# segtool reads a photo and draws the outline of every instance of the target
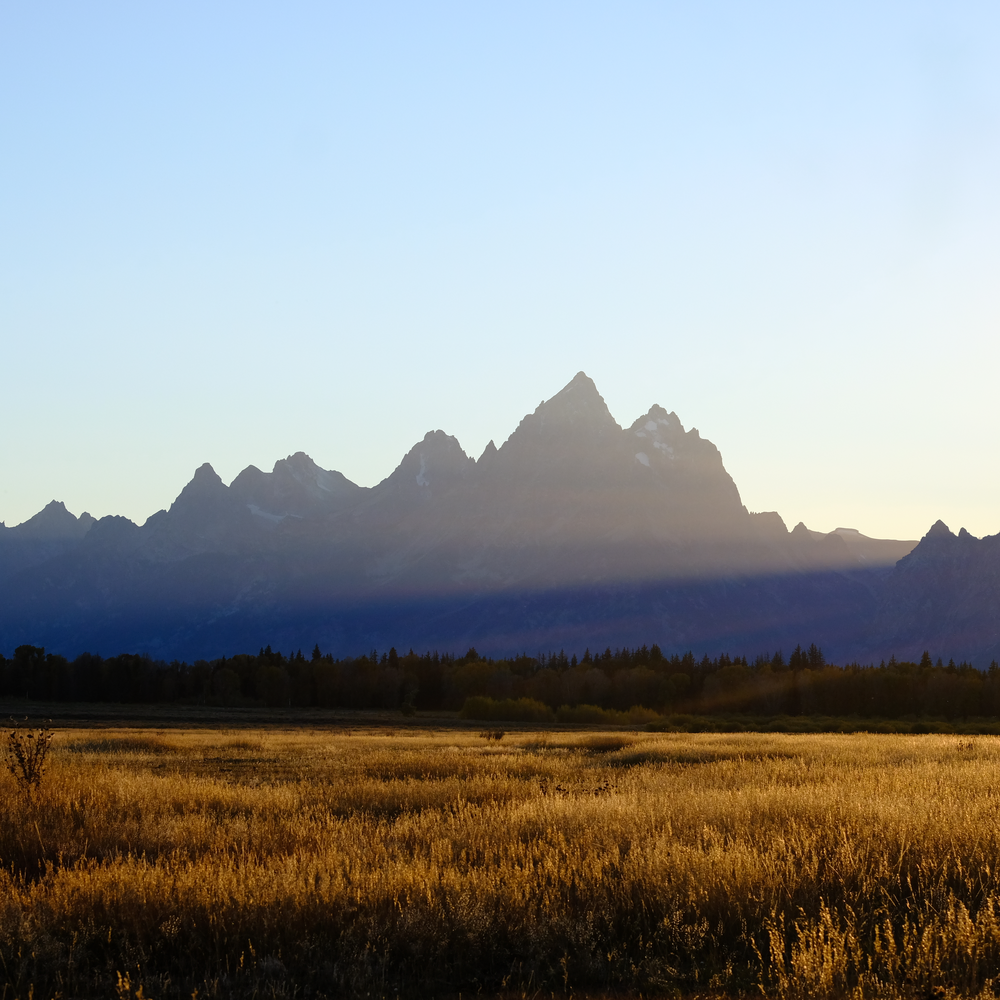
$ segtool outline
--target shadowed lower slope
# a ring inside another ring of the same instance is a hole
[[[384,642],[457,648],[466,640],[503,653],[531,647],[624,644],[642,637],[668,648],[778,648],[815,640],[841,655],[861,655],[881,637],[872,631],[885,577],[914,543],[871,539],[845,528],[823,535],[798,524],[790,533],[778,515],[748,513],[716,447],[657,404],[626,429],[617,424],[593,382],[583,373],[526,417],[499,449],[490,446],[476,462],[453,437],[439,430],[428,433],[377,487],[361,488],[299,453],[276,463],[270,474],[250,466],[228,487],[206,463],[171,505],[137,526],[123,518],[77,519],[58,504],[17,528],[0,530],[0,644],[30,642],[65,650],[138,648],[166,656],[209,656],[267,642],[310,646],[317,641],[342,652]],[[903,610],[892,636],[904,636]]]

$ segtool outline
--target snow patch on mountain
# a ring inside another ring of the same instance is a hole
[[[249,502],[247,506],[251,513],[256,516],[275,524],[282,522],[286,515],[278,515],[272,514]]]

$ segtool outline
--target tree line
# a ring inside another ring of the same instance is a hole
[[[1000,717],[1000,670],[995,660],[985,672],[965,663],[934,661],[926,651],[919,662],[896,661],[838,666],[826,663],[821,648],[797,646],[790,655],[696,657],[692,652],[667,656],[655,645],[568,656],[564,652],[498,659],[481,657],[473,647],[463,656],[427,652],[372,651],[358,657],[336,658],[315,647],[308,657],[300,650],[285,654],[267,647],[254,654],[188,662],[166,662],[133,653],[106,658],[86,652],[71,660],[32,645],[20,645],[9,659],[0,653],[0,697],[60,702],[166,703],[229,706],[308,707],[402,710],[406,712],[461,709],[468,699],[485,697],[499,701],[529,699],[554,710],[590,706],[619,712],[642,707],[658,713],[851,716],[893,718],[924,715],[944,718]]]

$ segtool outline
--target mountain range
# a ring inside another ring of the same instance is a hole
[[[477,460],[466,454],[457,440],[438,429],[425,435],[382,483],[367,489],[297,453],[264,472],[250,465],[229,486],[205,463],[170,506],[138,525],[123,517],[76,517],[56,500],[21,525],[0,528],[0,649],[31,642],[66,654],[131,650],[166,658],[210,657],[270,644],[347,654],[391,645],[456,650],[471,644],[495,654],[656,642],[666,651],[757,652],[817,641],[837,660],[919,656],[922,650],[981,663],[1000,654],[998,535],[979,540],[936,523],[921,541],[871,539],[848,527],[824,534],[799,524],[790,532],[777,512],[748,512],[715,446],[657,404],[626,429],[617,424],[592,381],[583,372],[524,419],[499,449],[491,442]]]

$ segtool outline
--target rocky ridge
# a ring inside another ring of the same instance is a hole
[[[914,542],[870,539],[846,527],[824,535],[799,524],[790,532],[778,514],[747,512],[717,448],[658,404],[625,429],[615,421],[593,382],[582,371],[562,390],[526,416],[499,449],[491,441],[478,460],[468,456],[455,438],[439,430],[427,433],[382,483],[367,489],[297,453],[277,462],[269,474],[251,466],[228,485],[205,463],[170,506],[138,526],[123,518],[76,518],[55,502],[21,526],[0,529],[0,643],[35,642],[77,651],[83,644],[144,645],[164,655],[223,652],[293,636],[298,643],[390,642],[455,646],[468,637],[480,647],[519,648],[531,643],[658,641],[664,648],[756,642],[775,646],[823,638],[845,650],[877,645],[873,622],[891,620],[881,590]],[[903,643],[905,626],[897,623],[894,634]]]

